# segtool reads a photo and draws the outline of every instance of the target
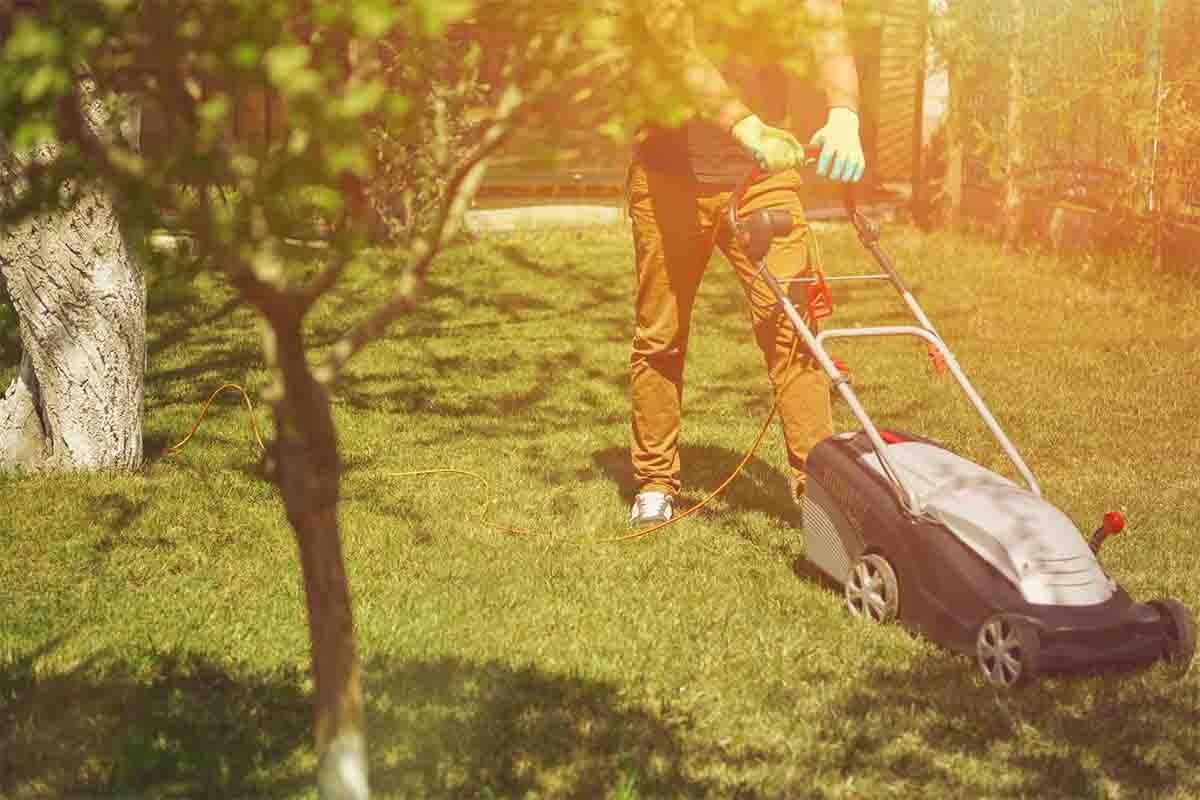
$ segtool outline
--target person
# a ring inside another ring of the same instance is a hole
[[[738,274],[749,301],[753,334],[765,358],[782,423],[794,499],[804,496],[806,455],[814,444],[832,433],[829,382],[814,359],[803,346],[793,353],[793,340],[798,338],[763,281],[754,281],[755,265],[741,252],[721,217],[736,184],[757,165],[765,176],[748,186],[739,209],[746,214],[767,206],[790,209],[795,221],[791,234],[776,239],[767,258],[768,268],[782,280],[807,272],[808,232],[799,195],[805,147],[783,126],[788,96],[786,72],[774,65],[716,65],[701,52],[694,18],[683,0],[661,0],[642,14],[648,37],[684,79],[695,114],[681,125],[645,125],[635,145],[626,190],[635,247],[636,326],[630,362],[632,418],[631,453],[636,495],[629,514],[632,528],[669,521],[681,486],[680,433],[684,366],[694,299],[714,247],[719,247]],[[858,121],[858,77],[839,0],[806,0],[806,12],[818,23],[811,40],[815,80],[828,100],[828,119],[809,142],[821,146],[816,173],[836,181],[859,181],[865,168]]]

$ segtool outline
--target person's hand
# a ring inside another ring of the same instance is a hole
[[[804,148],[792,134],[784,129],[768,126],[757,115],[750,115],[734,125],[731,130],[731,135],[757,162],[760,168],[772,173],[796,167],[802,164],[804,159]]]
[[[857,113],[845,107],[835,107],[830,110],[827,122],[811,139],[810,144],[822,146],[815,172],[822,177],[827,174],[831,181],[856,182],[860,180],[865,169],[865,158],[859,135],[859,119]]]

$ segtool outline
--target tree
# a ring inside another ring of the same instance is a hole
[[[571,0],[418,0],[401,4],[378,0],[41,0],[37,12],[17,14],[0,63],[0,138],[15,152],[45,152],[49,158],[16,162],[6,183],[22,187],[2,209],[6,226],[40,213],[82,208],[78,192],[63,193],[63,187],[103,185],[116,200],[117,216],[144,229],[161,225],[169,207],[193,237],[203,265],[221,273],[263,320],[263,349],[273,380],[267,392],[275,430],[265,462],[296,535],[308,612],[315,691],[315,733],[322,793],[330,797],[363,797],[367,792],[365,731],[349,589],[342,558],[337,508],[341,467],[330,399],[350,360],[420,302],[422,282],[439,254],[452,244],[489,159],[520,125],[549,127],[569,104],[579,125],[626,131],[646,117],[679,118],[689,111],[673,64],[646,47],[631,56],[645,34],[622,2],[607,3],[603,10]],[[374,275],[395,289],[329,346],[315,351],[306,336],[305,318],[351,272],[377,268],[363,253],[369,238],[368,206],[392,218],[391,232],[404,262],[401,270]],[[100,91],[130,92],[166,121],[174,137],[165,153],[143,154],[87,124],[80,89],[82,64]],[[285,108],[286,132],[279,142],[253,145],[228,135],[240,92],[249,87],[277,95]],[[761,25],[791,3],[757,3],[755,14],[739,15],[726,6],[696,11],[730,21],[731,42],[790,54],[802,25]],[[326,245],[317,261],[288,257],[289,239],[324,232]],[[484,60],[490,65],[488,83],[476,85],[472,76]],[[611,89],[603,102],[596,86]]]
[[[961,3],[945,3],[934,7],[930,20],[930,39],[933,54],[938,60],[938,65],[945,69],[947,78],[947,103],[945,120],[937,133],[940,137],[940,163],[935,162],[938,173],[938,186],[932,191],[928,209],[928,222],[933,225],[956,225],[961,221],[963,196],[963,164],[964,160],[963,125],[964,110],[963,93],[966,82],[960,74],[966,69],[967,60],[962,52],[966,44],[960,25]]]
[[[1010,0],[1011,13],[1008,56],[1009,62],[1008,104],[1006,137],[1007,141],[1005,168],[1005,189],[1003,213],[1003,244],[1006,251],[1011,251],[1018,245],[1022,231],[1023,200],[1020,182],[1024,163],[1023,121],[1025,97],[1024,59],[1025,33],[1025,0]]]
[[[1193,169],[1191,153],[1195,153],[1194,76],[1200,67],[1200,58],[1191,42],[1195,10],[1189,3],[1163,4],[1150,0],[1098,4],[1070,0],[1023,0],[1015,5],[966,0],[949,0],[933,31],[936,50],[945,61],[952,80],[947,142],[962,148],[965,183],[1003,188],[1006,236],[1012,239],[1015,220],[1014,190],[1068,200],[1115,214],[1122,220],[1111,229],[1122,234],[1138,227],[1148,191],[1157,183],[1160,196],[1165,175],[1179,175]],[[1164,70],[1154,69],[1155,21],[1162,10],[1168,22],[1162,28]],[[951,192],[958,182],[947,174],[942,190]],[[952,151],[946,168],[957,164]],[[1161,76],[1161,91],[1153,91]]]
[[[0,231],[0,273],[18,313],[22,358],[19,373],[0,401],[0,469],[133,469],[142,459],[142,403],[145,356],[145,282],[137,248],[127,241],[112,199],[103,186],[89,182],[71,185],[73,204],[32,217]],[[82,81],[77,98],[81,104],[80,122],[97,141],[112,142],[122,135],[131,150],[136,146],[137,107],[123,98],[98,96],[93,81]],[[56,158],[56,146],[49,143],[29,153],[4,153],[0,172],[19,171]],[[22,46],[19,40],[9,40],[14,50]]]

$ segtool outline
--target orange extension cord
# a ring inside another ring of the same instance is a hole
[[[625,534],[598,539],[595,543],[616,543],[642,539],[694,514],[725,491],[728,486],[741,472],[757,451],[778,409],[779,396],[783,393],[782,387],[777,393],[770,411],[751,446],[741,461],[724,481],[705,497],[687,510],[663,522]],[[226,383],[217,388],[204,404],[201,412],[191,430],[183,440],[165,450],[165,454],[172,455],[179,453],[197,431],[214,399],[224,390],[233,389],[241,393],[248,412],[259,451],[266,450],[254,416],[253,408],[247,391],[241,385]],[[490,483],[482,475],[466,470],[446,467],[384,474],[390,477],[418,477],[440,475],[458,475],[472,478],[482,483],[486,492],[491,493]],[[480,525],[496,531],[515,536],[534,536],[536,532],[489,522],[486,518],[487,509],[494,503],[494,496],[485,497],[478,513]],[[809,236],[813,268],[818,271],[823,271],[822,256],[815,237]],[[794,361],[800,341],[798,335],[794,340],[788,356],[788,367]]]
[[[776,398],[769,413],[750,448],[741,461],[724,481],[705,497],[690,508],[666,521],[627,534],[598,539],[596,543],[612,543],[629,541],[644,538],[692,515],[721,494],[740,473],[757,451],[777,411],[780,392],[776,392]],[[495,495],[491,494],[491,486],[485,477],[471,471],[448,467],[384,474],[389,477],[416,477],[440,475],[458,475],[472,478],[482,483],[487,494],[479,510],[479,523],[485,527],[505,534],[517,536],[534,536],[537,532],[489,522],[486,517],[487,508],[493,504]],[[165,449],[165,455],[177,455],[191,439],[204,419],[212,403],[219,394],[228,389],[239,391],[249,414],[256,443],[260,452],[264,451],[265,447],[257,425],[249,395],[245,388],[237,384],[227,383],[221,385],[209,396],[191,430],[180,442]],[[788,357],[789,366],[796,354],[800,339],[795,339]]]
[[[238,384],[227,383],[220,386],[209,396],[191,430],[181,441],[174,445],[165,449],[165,454],[174,455],[181,451],[196,432],[206,415],[211,404],[219,394],[228,389],[237,390],[241,395],[245,403],[259,452],[265,451],[265,446],[259,431],[251,402],[247,390]]]

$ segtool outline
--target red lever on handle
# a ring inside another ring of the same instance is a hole
[[[945,373],[946,368],[945,360],[941,352],[932,344],[927,344],[927,352],[935,370],[939,374]]]
[[[808,283],[806,288],[808,309],[811,319],[815,320],[832,315],[833,309],[830,294],[822,271],[818,268],[814,274],[814,282]]]

